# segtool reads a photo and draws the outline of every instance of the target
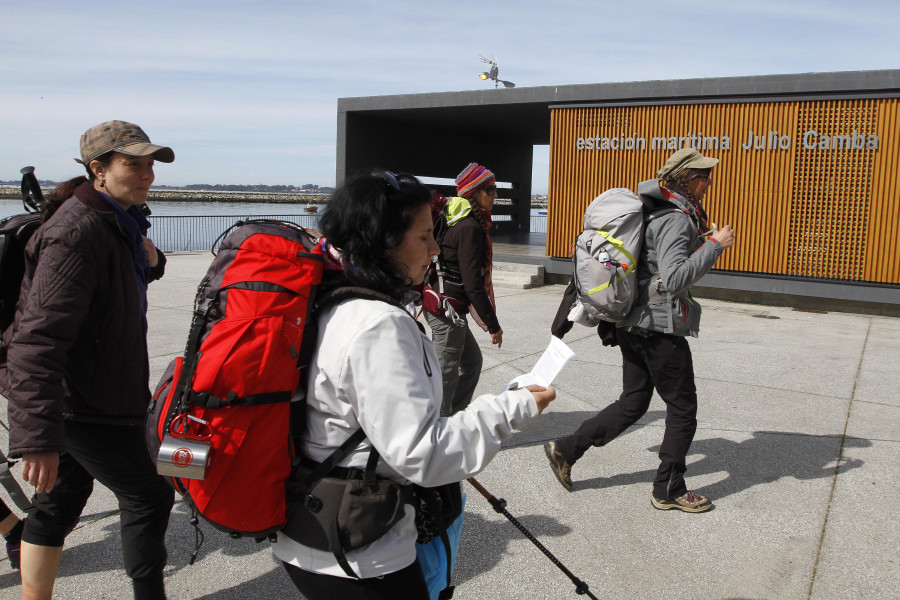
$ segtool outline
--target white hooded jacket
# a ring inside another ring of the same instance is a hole
[[[439,417],[442,385],[439,362],[432,343],[409,314],[397,306],[374,300],[350,299],[325,310],[320,317],[317,349],[309,374],[307,421],[301,453],[320,463],[361,426],[368,436],[339,466],[364,468],[373,444],[381,456],[376,472],[399,482],[412,482],[428,487],[459,481],[479,473],[500,450],[501,442],[534,420],[540,414],[531,392],[524,389],[477,397],[467,409],[447,418]],[[364,579],[400,570],[414,562],[416,532],[413,507],[408,505],[405,517],[376,542],[345,554],[351,568]],[[308,571],[346,577],[332,553],[309,548],[280,533],[273,549],[277,558]]]

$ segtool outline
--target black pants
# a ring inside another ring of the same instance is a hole
[[[429,600],[429,592],[418,559],[409,566],[399,571],[375,578],[353,579],[308,572],[283,561],[284,566],[294,584],[307,600]]]
[[[648,411],[654,387],[667,406],[665,433],[659,452],[660,464],[653,486],[653,495],[660,499],[673,499],[688,491],[684,479],[686,468],[685,459],[697,428],[697,398],[691,352],[685,337],[661,334],[644,337],[618,328],[615,333],[623,358],[623,391],[619,399],[582,424],[571,436],[557,440],[557,447],[569,463],[573,464],[592,446],[602,446],[610,442],[641,418]]]
[[[126,574],[134,580],[135,598],[163,598],[163,572],[167,557],[164,539],[174,499],[174,490],[156,472],[156,467],[150,457],[141,426],[123,426],[65,421],[66,452],[60,456],[58,478],[51,492],[37,494],[33,501],[37,509],[26,519],[23,540],[34,545],[57,547],[62,546],[66,537],[78,523],[82,511],[92,492],[95,479],[115,493],[120,510],[120,527]]]

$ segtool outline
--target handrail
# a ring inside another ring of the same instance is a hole
[[[254,218],[262,218],[289,221],[304,227],[314,229],[318,227],[319,214],[292,215],[214,215],[150,216],[151,228],[148,235],[159,249],[166,252],[209,250],[221,233],[233,225],[236,221]],[[530,219],[531,233],[546,233],[546,215],[532,215]]]

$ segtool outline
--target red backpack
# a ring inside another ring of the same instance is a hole
[[[223,234],[220,249],[198,288],[191,328],[184,355],[172,361],[158,384],[149,409],[147,436],[152,458],[157,459],[158,468],[206,521],[235,537],[244,536],[260,538],[272,535],[284,525],[287,511],[285,487],[295,457],[292,426],[292,406],[306,410],[301,398],[295,398],[305,358],[311,353],[302,344],[317,291],[323,277],[324,259],[317,235],[291,223],[266,220],[241,221]]]

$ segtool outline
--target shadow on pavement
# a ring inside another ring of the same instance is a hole
[[[771,483],[785,477],[807,480],[834,476],[842,448],[859,448],[872,446],[871,440],[846,436],[842,445],[840,436],[817,436],[788,432],[756,431],[752,438],[739,442],[722,438],[694,439],[687,460],[687,480],[694,476],[721,473],[727,475],[716,483],[694,490],[714,501],[759,485]],[[655,469],[575,481],[572,491],[645,483],[650,486],[655,475]],[[838,473],[862,466],[864,461],[843,457]],[[656,454],[660,448],[654,445],[647,450]]]
[[[502,521],[488,520],[481,515],[467,512],[465,518],[453,579],[454,585],[459,585],[483,573],[489,572],[495,568],[506,553],[508,545],[512,542],[524,539],[523,534],[504,517]],[[517,515],[513,513],[514,517],[540,541],[548,550],[559,558],[565,554],[554,548],[553,538],[564,536],[571,532],[571,527],[562,524],[554,518],[546,515]],[[535,552],[541,552],[535,547]]]

